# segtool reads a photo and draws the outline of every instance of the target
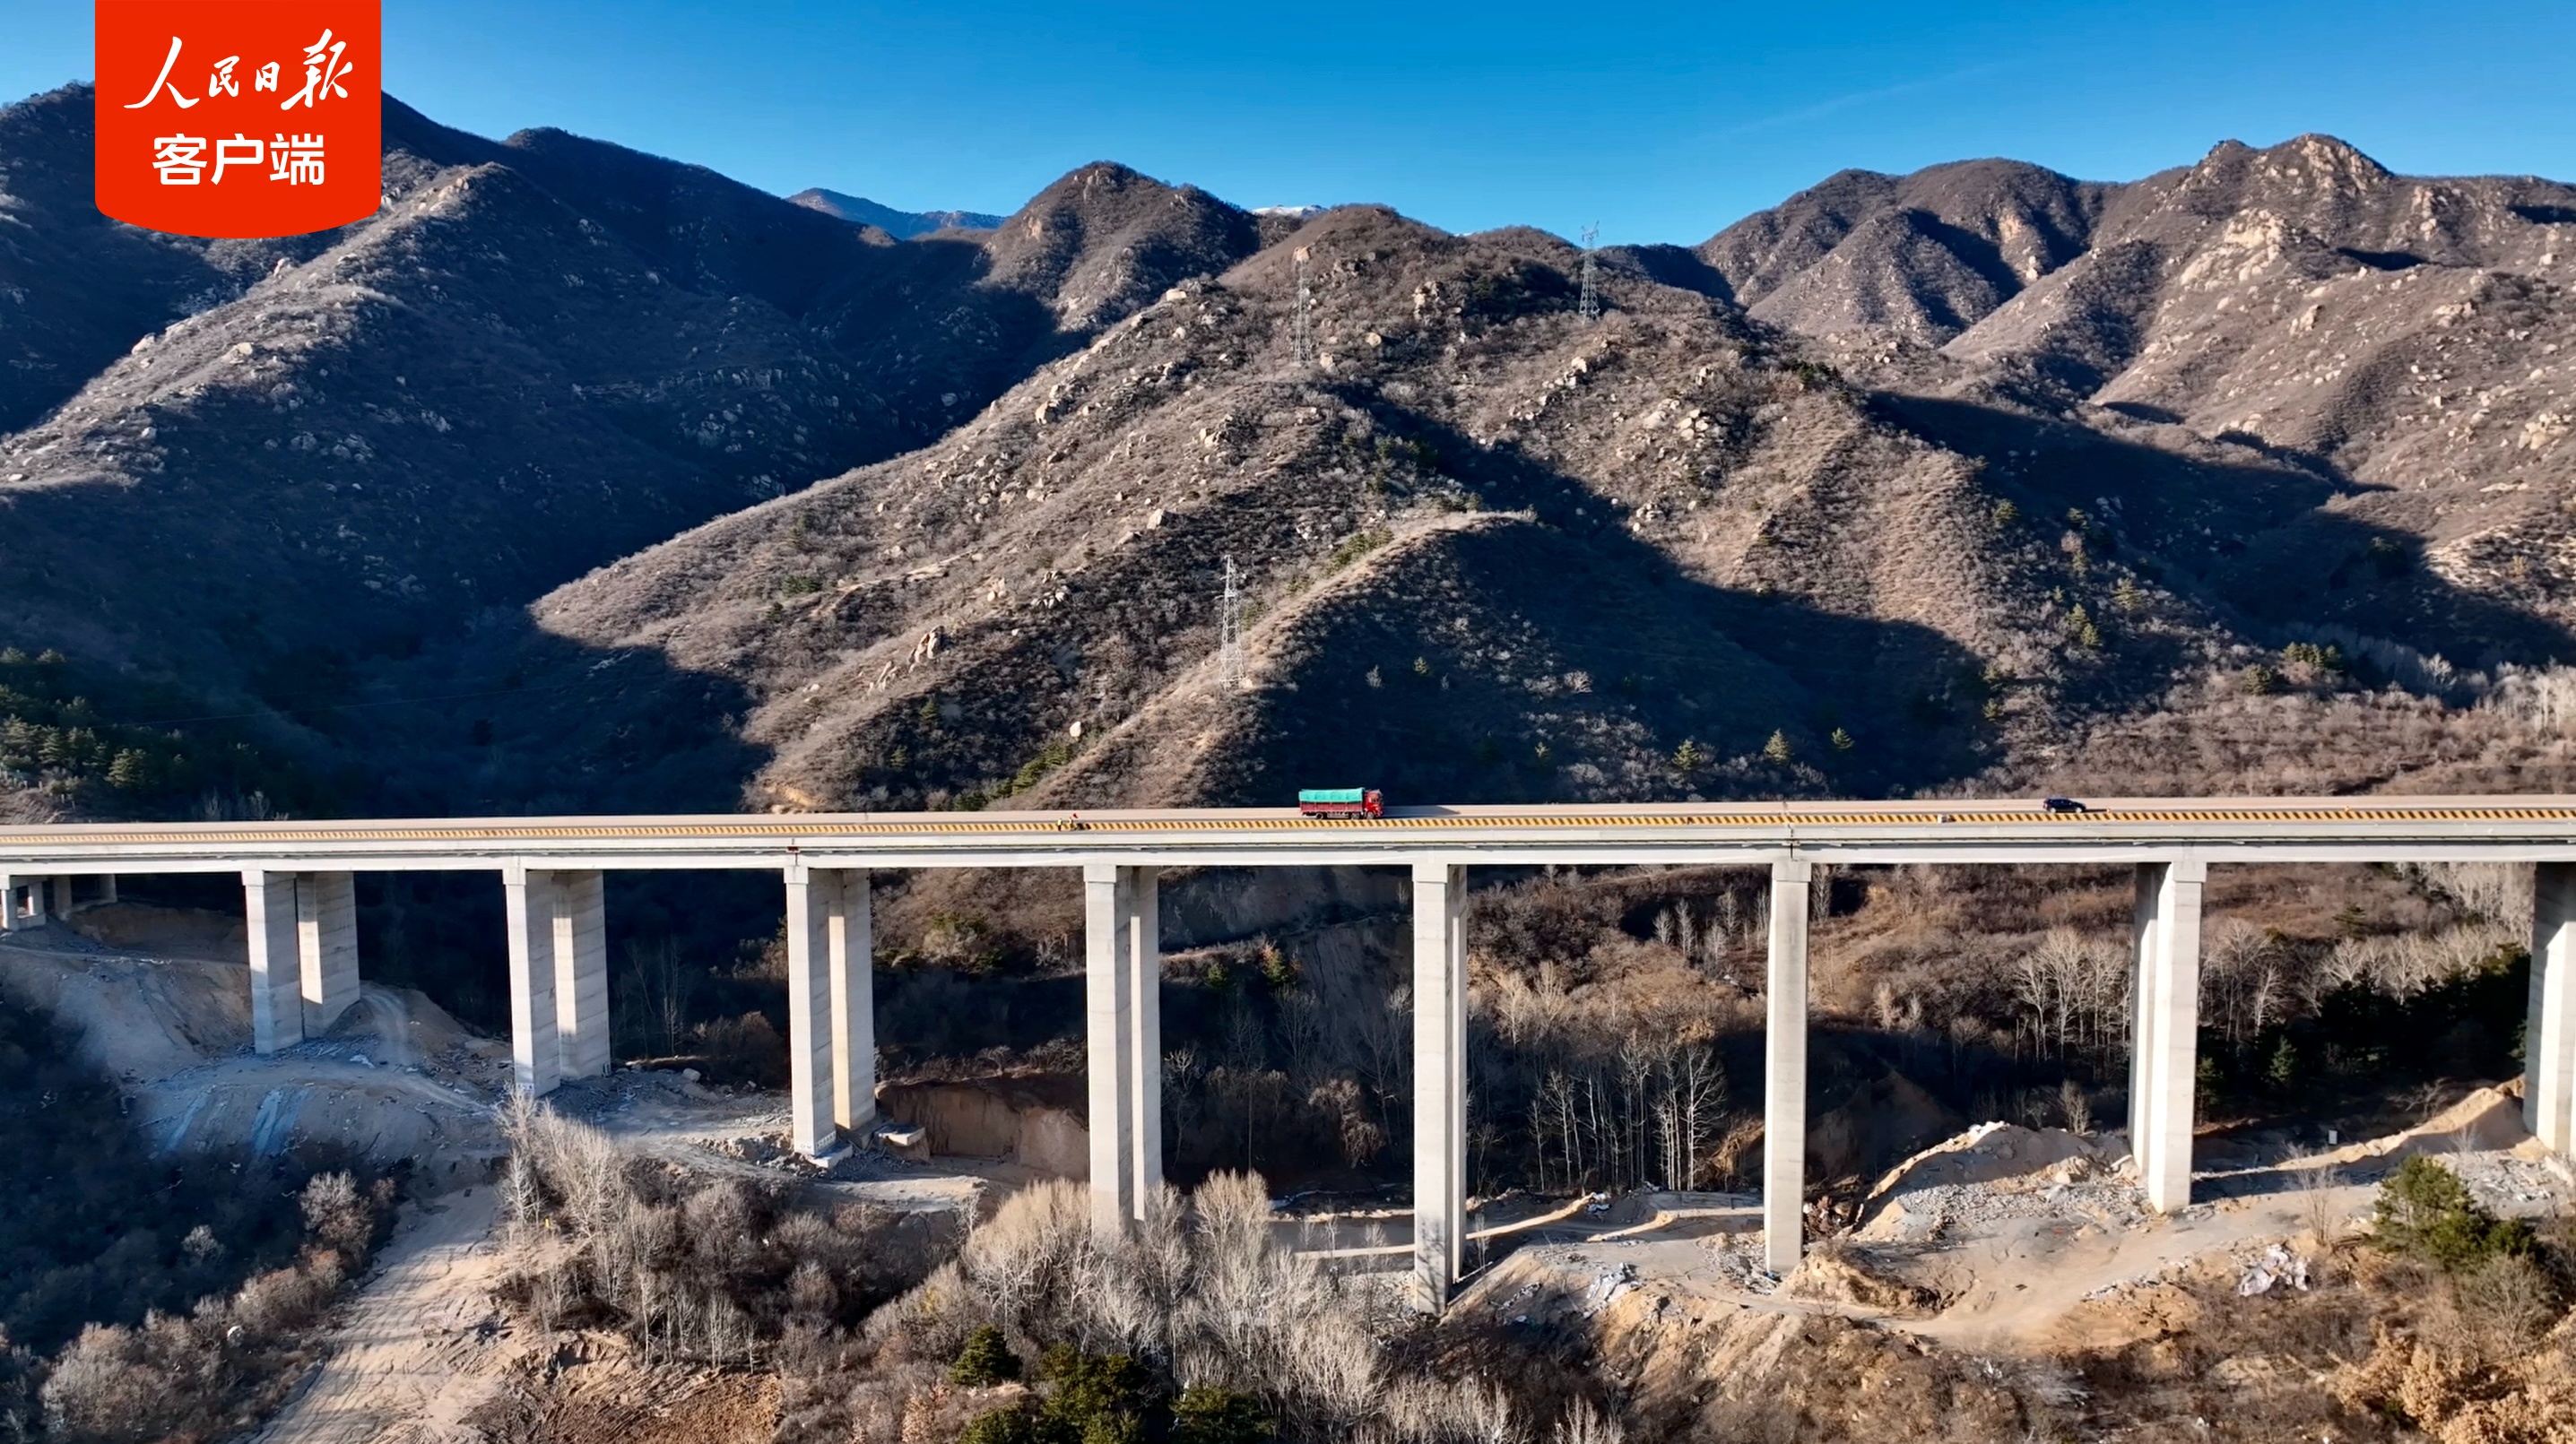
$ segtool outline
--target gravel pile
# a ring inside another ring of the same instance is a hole
[[[2576,1184],[2550,1162],[2530,1160],[2505,1151],[2480,1151],[2453,1155],[2444,1161],[2482,1205],[2504,1216],[2527,1216],[2559,1211],[2576,1204]]]
[[[2128,1229],[2142,1226],[2148,1218],[2135,1187],[2125,1182],[2050,1183],[2032,1188],[2008,1189],[1989,1184],[1947,1184],[1906,1191],[1891,1199],[1892,1209],[1873,1221],[1866,1236],[1891,1241],[1926,1241],[1955,1230],[1981,1233],[2001,1225],[2025,1219],[2061,1219],[2097,1223],[2107,1228]]]

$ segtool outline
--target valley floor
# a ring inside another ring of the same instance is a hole
[[[2142,1210],[2119,1137],[1985,1123],[1908,1158],[1820,1226],[1804,1263],[1782,1278],[1760,1266],[1759,1198],[1741,1194],[1510,1195],[1473,1205],[1470,1264],[1481,1266],[1441,1331],[1543,1352],[1588,1339],[1613,1390],[1704,1392],[1783,1368],[1784,1329],[1854,1330],[1934,1356],[2064,1369],[2173,1339],[2203,1297],[2305,1293],[2367,1227],[2378,1181],[2406,1157],[2435,1156],[2496,1216],[2544,1220],[2576,1216],[2576,1179],[2523,1132],[2516,1084],[2472,1090],[2407,1129],[2327,1147],[2307,1128],[2211,1128],[2199,1141],[2198,1202],[2170,1218]],[[544,1329],[507,1301],[514,1247],[496,1179],[507,1055],[418,996],[375,987],[334,1033],[265,1059],[251,1055],[226,939],[170,934],[171,921],[134,914],[79,932],[52,926],[0,943],[0,982],[14,999],[86,1028],[92,1061],[120,1078],[146,1131],[168,1148],[230,1146],[265,1152],[316,1140],[412,1161],[414,1185],[394,1237],[258,1444],[721,1441],[775,1438],[790,1381],[771,1369],[646,1361],[624,1337],[580,1328]],[[629,1070],[564,1086],[551,1107],[672,1170],[786,1186],[801,1210],[857,1204],[894,1214],[949,1214],[966,1228],[1035,1177],[1025,1166],[970,1158],[910,1163],[858,1152],[824,1169],[786,1153],[779,1098],[669,1070]],[[1274,1204],[1274,1239],[1397,1291],[1410,1264],[1409,1215],[1399,1201],[1318,1198]]]

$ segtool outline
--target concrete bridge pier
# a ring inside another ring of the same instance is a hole
[[[360,987],[353,879],[349,873],[299,873],[294,876],[296,919],[295,929],[303,1034],[309,1038],[324,1033],[357,1000]]]
[[[797,860],[786,868],[791,1144],[807,1157],[827,1157],[874,1119],[874,1043],[871,976],[872,932],[866,871],[816,868]]]
[[[859,1140],[876,1119],[876,1043],[873,1013],[873,940],[870,872],[865,870],[838,871],[839,895],[826,920],[829,955],[828,979],[833,1056],[833,1117],[845,1140]]]
[[[0,875],[0,931],[17,931],[41,926],[47,919],[46,878],[19,875]]]
[[[1803,1251],[1803,1192],[1807,1126],[1807,1083],[1809,964],[1809,898],[1814,864],[1804,860],[1786,860],[1772,864],[1765,1043],[1763,1215],[1765,1266],[1777,1274],[1797,1266]]]
[[[2150,1206],[2160,1212],[2179,1211],[2190,1203],[2197,1066],[2197,1030],[2202,900],[2207,868],[2204,862],[2187,860],[2139,865],[2137,869],[2133,931],[2132,1055],[2129,1132],[2140,1183]]]
[[[603,876],[598,871],[557,871],[548,875],[551,882],[547,931],[552,960],[559,1078],[604,1076],[613,1065],[605,943]]]
[[[2527,1127],[2542,1144],[2563,1157],[2576,1153],[2576,863],[2544,862],[2535,865],[2528,1014],[2525,1035],[2525,1112]]]
[[[360,984],[352,874],[245,870],[243,874],[247,954],[251,975],[255,1051],[266,1055],[326,1031],[358,997]]]
[[[1431,1314],[1443,1311],[1462,1273],[1465,1229],[1466,966],[1464,936],[1466,868],[1431,861],[1412,865],[1411,895],[1414,923],[1412,993],[1414,1060],[1413,1115],[1414,1135],[1413,1244],[1420,1305]]]
[[[503,869],[511,999],[514,1087],[534,1097],[552,1092],[563,1078],[595,1076],[607,1072],[611,1063],[602,876],[599,872],[532,869],[514,862]]]
[[[246,870],[241,874],[245,893],[246,947],[250,977],[255,1052],[266,1055],[303,1040],[304,1030],[301,984],[299,913],[294,873]]]
[[[1084,870],[1090,1177],[1093,1226],[1102,1233],[1117,1232],[1143,1217],[1163,1182],[1161,1121],[1160,968],[1158,925],[1158,873],[1156,868],[1087,864]]]

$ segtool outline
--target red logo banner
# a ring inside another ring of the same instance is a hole
[[[381,21],[379,0],[95,0],[96,123],[95,198],[101,213],[149,229],[204,237],[243,238],[299,234],[344,225],[376,213],[381,203]]]

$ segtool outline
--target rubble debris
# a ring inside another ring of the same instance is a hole
[[[2259,1258],[2245,1268],[2238,1281],[2237,1292],[2240,1296],[2255,1296],[2269,1293],[2277,1286],[2286,1285],[2300,1291],[2309,1289],[2309,1264],[2307,1259],[2294,1253],[2283,1244],[2275,1243],[2267,1247]]]

